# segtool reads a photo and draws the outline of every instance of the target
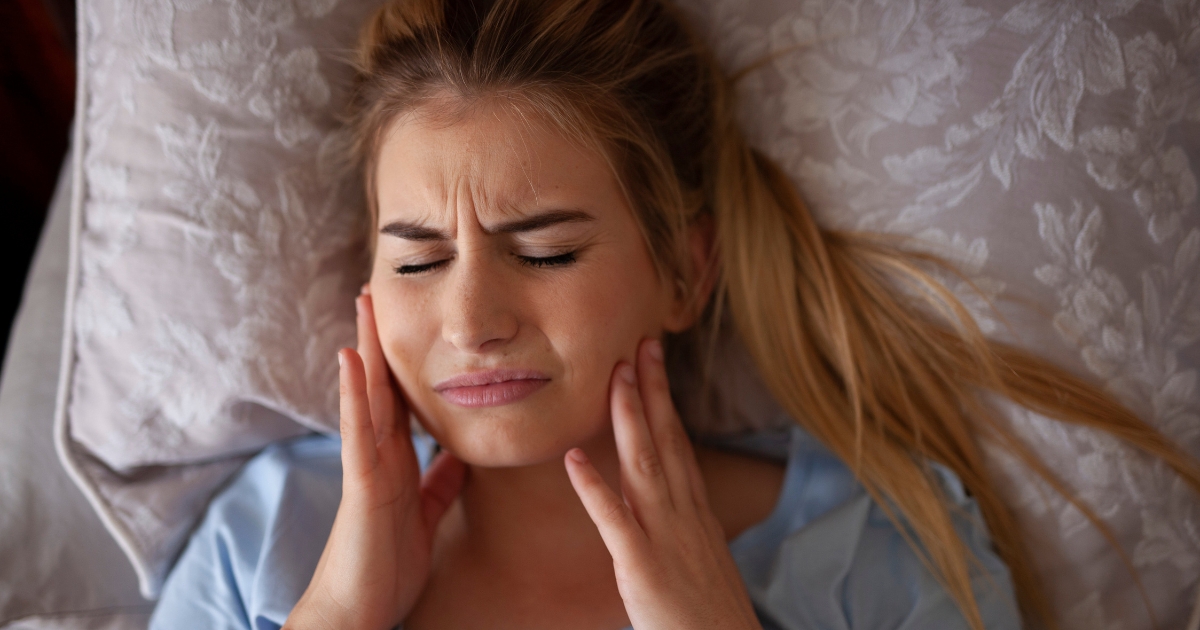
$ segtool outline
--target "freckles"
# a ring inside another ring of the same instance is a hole
[[[637,266],[601,265],[603,271],[582,276],[553,292],[541,311],[553,313],[548,319],[547,333],[553,335],[553,342],[566,355],[574,359],[569,367],[576,373],[574,377],[601,399],[607,399],[607,385],[613,365],[631,352],[640,336],[653,327],[651,296],[645,278],[636,278]],[[625,273],[611,273],[617,269]]]
[[[422,291],[395,291],[387,304],[388,331],[386,339],[381,335],[385,355],[391,372],[406,399],[409,409],[437,439],[443,439],[435,410],[437,401],[429,399],[432,393],[422,379],[432,340],[437,331],[430,332],[429,301]]]
[[[408,292],[391,289],[387,291],[379,291],[375,292],[376,318],[380,341],[393,375],[405,386],[413,384],[409,376],[416,372],[414,368],[420,365],[421,340],[429,335],[424,329],[426,320],[424,300],[416,299]]]
[[[591,281],[587,292],[589,305],[597,315],[607,318],[614,324],[621,322],[636,323],[629,320],[641,320],[648,317],[647,309],[653,307],[657,295],[654,289],[656,282],[656,276],[652,266],[636,264],[627,258],[623,263],[612,265],[610,273],[603,274]]]

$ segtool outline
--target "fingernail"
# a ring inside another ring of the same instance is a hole
[[[360,290],[360,295],[370,295],[370,283],[364,283]]]
[[[655,360],[661,362],[664,357],[662,345],[660,341],[656,339],[652,339],[648,344],[647,351],[650,356]]]
[[[340,351],[338,351],[337,354],[337,359],[339,366],[343,366],[343,357]]]
[[[624,364],[618,368],[619,376],[627,383],[631,385],[635,384],[636,380],[636,374],[634,368],[628,364]]]
[[[579,448],[575,448],[568,451],[568,456],[575,461],[579,463],[586,463],[588,459],[585,453]]]
[[[355,298],[354,302],[355,304],[356,314],[362,314],[362,302],[360,298]]]

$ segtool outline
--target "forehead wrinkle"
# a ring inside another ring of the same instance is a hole
[[[390,147],[399,162],[391,165],[393,169],[401,169],[397,175],[402,183],[394,184],[389,206],[394,210],[389,216],[384,214],[385,207],[381,207],[378,219],[381,227],[394,222],[427,227],[439,232],[448,232],[452,239],[455,225],[447,226],[445,211],[449,184],[448,173],[454,161],[443,139],[425,135],[432,127],[429,121],[415,110],[398,114],[384,134],[385,139],[381,151]],[[377,165],[377,188],[382,188],[391,173],[383,171],[386,160],[380,159]],[[411,147],[422,145],[425,149],[416,153],[406,148],[395,149],[397,146]]]
[[[454,162],[444,150],[440,150],[435,153],[433,168],[422,169],[429,178],[423,187],[426,197],[418,220],[424,224],[436,227],[442,226],[452,241],[457,236],[457,224],[454,219],[454,200],[456,196],[456,187],[451,170],[454,166]]]
[[[495,214],[500,220],[524,216],[522,210],[529,205],[526,200],[531,196],[536,204],[540,203],[537,182],[537,173],[533,163],[538,157],[524,134],[505,133],[495,142],[484,143],[482,147],[473,143],[471,160],[470,189],[477,219]],[[492,131],[481,127],[483,121],[477,121],[475,132],[478,138]],[[494,112],[490,112],[499,125],[506,125],[504,121]]]
[[[497,104],[475,115],[446,120],[432,115],[399,117],[388,131],[389,141],[406,142],[414,148],[424,145],[415,155],[426,165],[419,168],[423,181],[418,182],[423,198],[408,216],[457,238],[460,227],[465,227],[459,212],[473,211],[475,224],[482,228],[513,218],[520,218],[543,204],[541,192],[545,158],[537,149],[537,143],[546,135],[565,141],[577,152],[588,153],[585,148],[563,134],[554,125],[517,103],[506,102]],[[411,138],[397,138],[404,126],[416,134]]]
[[[487,198],[489,207],[493,207],[505,214],[510,214],[509,208],[513,205],[523,206],[525,199],[531,197],[536,207],[541,205],[540,190],[540,155],[532,145],[530,136],[545,127],[529,117],[527,111],[512,100],[498,97],[476,107],[476,112],[482,111],[483,115],[469,118],[472,140],[485,137],[493,142],[482,142],[487,149],[481,152],[476,142],[469,142],[479,159],[477,166],[482,168],[483,172],[478,173],[482,181],[494,186],[493,194]],[[509,177],[515,170],[519,172],[519,177]],[[497,134],[496,127],[503,131]],[[520,186],[515,181],[523,182]]]
[[[528,137],[533,128],[534,122],[530,120],[525,110],[514,103],[508,110],[519,119],[521,131],[518,135],[522,145],[523,154],[528,160],[517,160],[533,198],[535,207],[540,206],[539,186],[534,182],[535,167],[533,162],[540,157],[529,147]],[[494,114],[499,122],[499,115],[496,111]]]

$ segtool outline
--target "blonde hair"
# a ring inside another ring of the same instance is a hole
[[[350,112],[372,225],[376,219],[375,163],[382,134],[396,117],[447,95],[464,104],[492,98],[548,121],[570,137],[601,150],[615,170],[661,275],[672,282],[698,283],[686,263],[686,233],[691,224],[707,214],[715,225],[718,268],[714,270],[717,289],[707,314],[713,326],[726,312],[776,400],[798,423],[848,464],[864,487],[889,514],[957,604],[973,629],[984,628],[970,581],[976,562],[958,535],[948,503],[927,462],[938,462],[956,473],[980,507],[996,549],[1011,571],[1022,615],[1030,626],[1057,626],[1012,510],[1004,503],[984,459],[985,440],[1006,449],[1080,509],[1120,552],[1113,534],[1000,419],[981,395],[990,391],[1059,421],[1105,431],[1167,463],[1200,492],[1200,467],[1169,440],[1097,387],[1027,352],[986,338],[962,303],[927,271],[930,265],[950,268],[934,256],[910,252],[889,237],[824,230],[817,224],[781,168],[747,143],[736,122],[731,82],[672,7],[656,0],[393,0],[367,21],[357,49],[357,78]]]

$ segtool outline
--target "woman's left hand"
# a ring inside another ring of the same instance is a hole
[[[704,483],[689,441],[670,398],[661,345],[657,340],[644,340],[637,351],[637,370],[626,362],[618,363],[610,386],[614,433],[620,461],[622,498],[612,491],[580,449],[571,449],[565,458],[568,475],[613,558],[617,584],[632,626],[639,630],[696,629],[740,630],[761,628],[730,552],[721,526],[709,507]]]

